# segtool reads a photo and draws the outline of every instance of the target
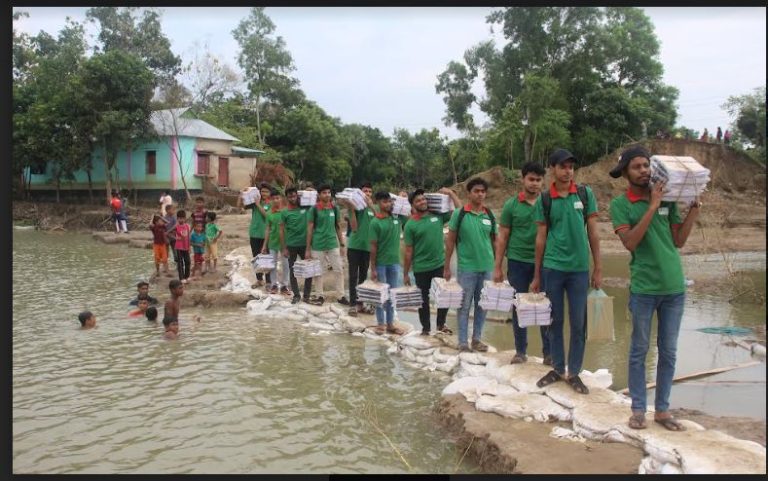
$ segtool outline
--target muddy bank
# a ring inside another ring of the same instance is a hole
[[[635,474],[643,457],[643,450],[624,444],[589,441],[581,442],[561,440],[550,436],[552,429],[557,426],[568,428],[568,423],[558,422],[545,424],[501,417],[497,414],[478,411],[458,393],[442,397],[436,408],[438,418],[456,444],[459,451],[474,459],[486,473],[520,474]]]

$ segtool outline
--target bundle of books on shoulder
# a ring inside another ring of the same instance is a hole
[[[275,268],[275,260],[273,255],[269,254],[259,254],[252,259],[252,263],[253,269],[257,272],[264,272],[269,271]]]
[[[463,297],[463,288],[454,280],[447,281],[443,278],[433,278],[430,287],[430,297],[436,308],[452,308],[457,309],[461,308]]]
[[[359,302],[369,303],[378,306],[382,306],[386,301],[390,299],[389,292],[389,284],[385,283],[377,282],[371,280],[367,280],[357,286],[357,296]]]
[[[494,282],[490,280],[486,280],[481,291],[481,297],[479,302],[479,306],[486,310],[492,310],[506,312],[511,312],[515,297],[515,289],[506,280],[499,283]]]
[[[317,191],[311,190],[299,190],[297,193],[299,197],[299,202],[300,206],[310,207],[315,205],[317,202]]]
[[[405,286],[401,287],[390,289],[390,297],[394,308],[422,307],[422,302],[421,291],[418,287],[412,286]]]
[[[411,215],[411,206],[407,198],[398,196],[392,193],[389,194],[393,200],[393,204],[392,215],[398,215],[408,217]]]
[[[320,260],[316,259],[303,259],[301,260],[296,260],[293,267],[295,277],[298,278],[304,279],[316,277],[323,275],[323,269]]]
[[[364,210],[367,206],[365,195],[360,189],[356,188],[345,188],[343,191],[336,194],[336,199],[347,200],[353,205],[355,210]]]
[[[710,170],[704,167],[692,157],[682,156],[652,155],[651,160],[651,185],[660,182],[666,182],[665,192],[662,201],[691,203],[704,192],[710,179]]]
[[[441,214],[453,211],[455,208],[451,199],[448,195],[440,193],[424,193],[428,206],[428,210],[434,213]]]
[[[241,193],[241,197],[243,201],[243,205],[249,205],[257,203],[260,201],[260,189],[257,187],[250,187],[245,191]]]
[[[517,314],[519,327],[540,326],[551,325],[551,302],[542,291],[538,293],[516,293],[514,304]]]

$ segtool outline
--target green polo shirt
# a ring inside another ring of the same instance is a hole
[[[650,224],[642,240],[631,254],[630,269],[630,292],[638,294],[663,295],[676,294],[685,292],[685,283],[680,255],[674,244],[671,227],[682,222],[675,202],[663,202],[654,214]],[[632,228],[638,223],[648,209],[649,204],[647,200],[635,197],[630,193],[612,199],[610,211],[614,232],[626,227]]]
[[[333,208],[318,208],[317,205],[310,209],[307,215],[307,223],[314,223],[311,249],[317,251],[327,251],[339,247],[335,226],[340,219],[340,213],[338,207],[334,205]]]
[[[255,205],[252,205],[247,208],[252,209],[252,217],[249,228],[249,236],[255,238],[263,239],[265,237],[266,219]],[[268,216],[271,207],[269,203],[262,204]]]
[[[535,263],[535,240],[537,232],[537,225],[533,219],[535,204],[530,204],[525,201],[525,194],[521,192],[519,195],[512,197],[505,202],[501,214],[500,225],[511,229],[507,247],[506,256],[509,260],[528,263]]]
[[[595,197],[590,188],[586,187],[588,204],[584,207],[578,195],[576,184],[572,182],[567,197],[559,197],[553,183],[549,190],[552,198],[550,213],[550,226],[548,230],[542,267],[567,272],[588,272],[590,253],[588,238],[582,209],[586,209],[587,216],[597,215],[597,206]],[[540,196],[535,205],[534,216],[534,221],[539,224],[546,224]]]
[[[400,258],[400,237],[402,225],[402,220],[397,216],[392,216],[380,217],[381,213],[371,221],[370,230],[370,241],[376,241],[377,245],[377,250],[376,265],[394,265],[399,264]]]
[[[310,209],[306,207],[297,207],[295,208],[287,208],[280,211],[281,215],[281,222],[284,226],[285,234],[285,242],[287,247],[306,247],[307,225],[307,214]]]
[[[375,214],[373,210],[369,208],[359,210],[355,210],[355,214],[357,222],[357,230],[352,231],[348,239],[348,248],[368,252],[370,251],[370,240],[369,236],[370,226]]]
[[[271,212],[267,217],[267,226],[269,230],[269,236],[268,249],[272,250],[281,251],[280,237],[280,233],[279,228],[282,217],[282,211],[278,211],[276,212]]]
[[[486,212],[473,212],[469,205],[455,209],[450,219],[448,226],[451,231],[457,231],[459,212],[463,209],[467,211],[462,221],[458,235],[457,251],[458,259],[458,270],[466,272],[491,272],[494,268],[494,253],[490,235],[492,227],[491,219]],[[498,228],[493,234],[497,234]]]
[[[450,220],[452,213],[448,212],[438,215],[427,213],[422,216],[415,214],[411,216],[405,226],[404,235],[404,245],[413,247],[412,265],[414,273],[426,272],[445,266],[445,254],[443,228],[444,224]]]

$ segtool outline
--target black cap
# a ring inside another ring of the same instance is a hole
[[[409,196],[409,204],[413,204],[415,197],[426,194],[424,189],[416,189],[416,190],[412,192]]]
[[[623,171],[627,166],[631,160],[637,157],[643,157],[650,160],[651,154],[642,146],[638,145],[636,146],[630,146],[621,153],[617,164],[609,173],[610,176],[614,178],[619,178],[622,174]]]
[[[558,149],[551,153],[548,159],[548,166],[554,166],[560,164],[570,159],[575,163],[578,163],[578,160],[574,157],[572,153],[567,150],[563,149]]]

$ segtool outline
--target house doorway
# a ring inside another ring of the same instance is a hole
[[[218,186],[225,187],[229,187],[229,159],[226,157],[219,157],[218,166]]]

